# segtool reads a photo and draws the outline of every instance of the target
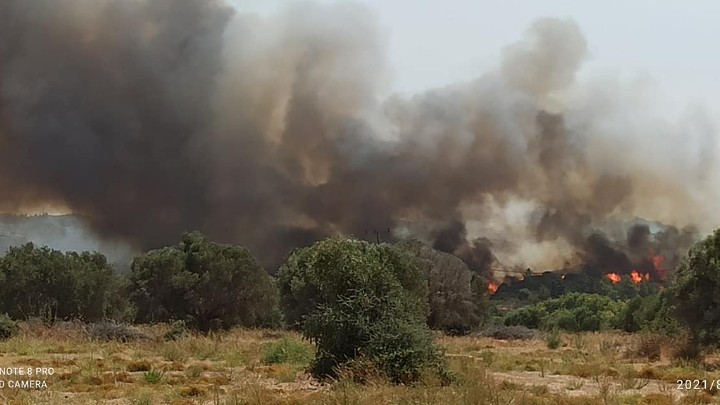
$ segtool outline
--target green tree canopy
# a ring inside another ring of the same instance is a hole
[[[287,324],[292,327],[300,327],[306,316],[322,305],[334,305],[339,298],[360,288],[371,290],[374,296],[382,296],[395,288],[400,288],[407,292],[417,308],[417,314],[426,315],[428,310],[427,297],[428,289],[425,275],[419,262],[402,250],[390,244],[371,244],[360,240],[345,238],[332,238],[317,243],[310,248],[296,249],[282,266],[278,274],[282,306]]]
[[[272,316],[277,303],[277,292],[273,280],[245,247],[213,243],[201,234],[195,232],[183,235],[181,243],[174,247],[168,247],[148,252],[136,258],[131,265],[130,284],[131,298],[138,309],[138,322],[184,320],[191,326],[203,331],[221,328],[229,328],[236,325],[251,326],[262,324]]]
[[[331,238],[317,243],[308,248],[296,250],[281,268],[279,276],[283,307],[287,318],[292,324],[301,327],[305,336],[316,343],[317,349],[312,371],[318,376],[332,376],[340,367],[359,362],[368,362],[394,382],[408,382],[416,380],[424,370],[441,364],[441,357],[425,324],[427,313],[427,287],[425,275],[415,258],[397,247],[389,244],[372,244],[351,238]]]
[[[680,265],[674,277],[674,282],[670,289],[670,293],[679,321],[687,326],[696,343],[711,346],[720,346],[720,228],[693,246]]]
[[[113,315],[114,308],[111,304],[116,293],[117,278],[104,255],[95,252],[65,253],[45,247],[37,247],[30,242],[18,247],[12,247],[0,261],[0,313],[4,312],[17,319],[38,316],[48,319],[61,319],[80,318],[87,321],[96,321]]]
[[[428,295],[429,313],[427,319],[427,323],[430,328],[437,329],[453,334],[464,334],[478,327],[484,318],[488,306],[486,295],[488,281],[478,274],[472,272],[462,260],[453,254],[436,251],[419,241],[413,240],[406,240],[397,245],[415,257],[427,280],[429,290]]]

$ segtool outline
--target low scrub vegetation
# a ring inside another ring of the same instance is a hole
[[[557,328],[572,332],[605,330],[617,327],[619,323],[619,317],[624,308],[622,303],[605,296],[595,294],[577,293],[570,293],[559,298],[551,299],[515,310],[509,313],[505,320],[505,325],[520,325],[532,328],[552,329]]]
[[[313,357],[313,353],[310,345],[299,342],[295,339],[284,338],[278,341],[269,343],[264,347],[264,355],[262,360],[263,364],[306,364],[310,362]]]

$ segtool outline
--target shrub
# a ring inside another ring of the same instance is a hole
[[[624,331],[629,332],[645,331],[648,332],[658,332],[672,334],[679,332],[680,328],[679,324],[673,315],[673,309],[669,303],[667,291],[642,297],[637,297],[629,301],[620,316],[620,326]]]
[[[534,305],[531,305],[514,310],[507,314],[505,320],[505,325],[512,326],[521,325],[533,329],[539,329],[543,324],[548,315],[547,312],[543,306],[538,304]]]
[[[294,340],[285,338],[279,341],[267,344],[264,349],[264,354],[262,362],[265,364],[278,364],[282,363],[297,364],[305,364],[310,362],[313,356],[311,350],[305,345]]]
[[[557,330],[553,330],[547,334],[545,339],[547,347],[554,350],[555,349],[559,348],[562,342],[562,340],[560,334]]]
[[[641,333],[634,349],[635,355],[646,358],[651,361],[656,361],[660,359],[663,345],[667,338],[656,334],[646,333]]]
[[[547,300],[540,303],[520,308],[512,311],[506,316],[505,324],[509,326],[516,325],[521,325],[531,328],[553,329],[557,328],[571,332],[592,331],[598,331],[617,327],[620,323],[619,319],[625,304],[619,301],[615,301],[608,297],[595,294],[579,293],[570,293],[559,298]]]
[[[523,326],[495,326],[483,330],[477,335],[485,337],[489,337],[500,340],[527,340],[535,338],[537,331]]]
[[[442,368],[441,353],[435,346],[430,332],[425,325],[427,310],[427,286],[422,272],[414,258],[396,247],[385,244],[376,245],[354,239],[332,238],[315,244],[309,248],[296,250],[281,268],[279,278],[286,318],[293,324],[302,328],[304,336],[316,344],[316,353],[312,368],[313,374],[320,377],[336,376],[343,367],[355,363],[371,364],[381,373],[394,382],[410,382],[418,379],[424,370],[438,370]]]
[[[16,322],[6,315],[0,315],[0,340],[6,340],[14,336],[19,332],[19,328]]]
[[[204,331],[223,328],[227,329],[236,325],[249,326],[261,325],[272,312],[277,300],[276,288],[272,279],[244,247],[218,244],[209,241],[200,233],[188,233],[183,236],[182,241],[178,246],[151,251],[136,258],[131,265],[130,286],[132,300],[138,309],[137,320],[141,322],[167,321],[180,319],[186,321],[189,326]]]
[[[113,341],[127,342],[141,340],[152,340],[151,336],[127,324],[117,323],[113,321],[105,321],[103,322],[91,324],[87,326],[87,331],[92,339],[103,341]]]
[[[158,384],[162,379],[164,374],[163,372],[151,369],[143,373],[143,377],[144,381],[150,384]]]
[[[163,336],[163,341],[173,341],[181,339],[188,335],[188,330],[185,322],[180,320],[181,321],[173,321],[170,325],[170,329]]]

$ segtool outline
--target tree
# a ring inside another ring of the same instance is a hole
[[[279,278],[283,307],[287,319],[294,325],[301,328],[305,337],[316,343],[317,349],[312,371],[318,377],[334,376],[341,367],[366,362],[393,381],[405,383],[417,380],[424,370],[441,367],[441,356],[424,322],[427,315],[427,287],[424,273],[414,258],[399,248],[388,244],[372,244],[351,238],[331,238],[317,243],[308,248],[295,250],[280,270]]]
[[[674,304],[678,320],[688,327],[691,336],[694,343],[706,346],[720,346],[720,294],[720,229],[717,229],[710,235],[693,246],[683,260],[674,276],[674,282],[669,290],[672,303]]]
[[[310,248],[296,249],[281,267],[278,277],[282,306],[287,324],[294,328],[301,328],[305,317],[322,305],[333,305],[341,295],[358,286],[363,286],[373,289],[380,295],[389,288],[387,285],[397,283],[410,295],[420,313],[426,315],[428,311],[427,296],[428,292],[425,276],[418,262],[402,250],[388,244],[372,244],[354,239],[332,238],[317,243]]]
[[[479,275],[473,273],[461,259],[452,254],[437,251],[416,240],[402,241],[398,246],[416,258],[427,280],[429,291],[428,295],[429,313],[427,319],[427,323],[430,328],[437,329],[453,334],[464,334],[478,327],[483,321],[486,303],[487,280],[482,279]]]
[[[65,253],[45,247],[37,247],[30,242],[18,247],[12,247],[0,261],[0,312],[7,312],[12,318],[21,319],[38,316],[48,320],[78,318],[88,321],[96,321],[112,315],[114,309],[110,304],[117,292],[115,288],[117,277],[103,254],[87,252],[79,253],[71,252]]]
[[[273,280],[245,247],[213,243],[200,233],[195,232],[183,235],[181,243],[175,247],[168,247],[148,252],[136,258],[131,265],[130,283],[131,299],[138,309],[137,320],[143,322],[182,320],[202,331],[231,327],[236,325],[251,326],[259,325],[268,320],[276,306],[277,294]]]

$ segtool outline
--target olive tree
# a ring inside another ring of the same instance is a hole
[[[179,245],[150,251],[136,258],[131,265],[130,284],[130,297],[138,309],[137,320],[143,322],[181,320],[202,331],[231,327],[236,325],[251,326],[260,325],[271,317],[276,306],[277,292],[274,282],[245,247],[210,242],[202,233],[185,233]]]
[[[674,277],[674,282],[669,291],[679,321],[688,327],[694,343],[707,346],[720,346],[720,228],[704,239],[695,244],[681,263]]]
[[[395,246],[387,244],[374,244],[350,238],[331,238],[317,243],[308,248],[295,250],[280,270],[279,277],[282,304],[287,322],[302,329],[305,337],[316,343],[317,349],[312,369],[314,374],[321,377],[335,375],[339,368],[358,362],[367,362],[395,382],[409,382],[417,379],[423,371],[441,364],[439,350],[434,346],[431,333],[424,324],[427,313],[427,286],[425,276],[417,261],[410,255]]]
[[[104,255],[95,252],[67,253],[45,247],[38,247],[31,243],[11,248],[0,260],[0,313],[6,313],[13,318],[20,319],[31,317],[41,317],[48,321],[74,318],[89,321],[96,321],[113,315],[117,308],[112,305],[117,294],[117,277]]]

